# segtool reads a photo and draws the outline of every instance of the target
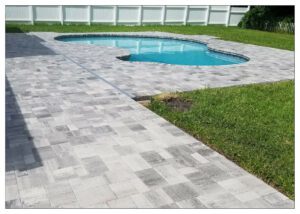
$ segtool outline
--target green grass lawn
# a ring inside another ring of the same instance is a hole
[[[216,36],[224,40],[234,41],[238,42],[258,45],[277,48],[289,50],[294,50],[294,34],[276,33],[254,30],[243,29],[236,27],[227,27],[218,25],[200,26],[158,26],[160,25],[152,26],[120,26],[98,25],[94,25],[90,26],[86,25],[63,25],[54,24],[56,25],[38,24],[33,25],[11,24],[6,24],[6,32],[31,32],[35,31],[46,32],[61,32],[65,33],[70,32],[126,32],[130,31],[134,32],[143,31],[159,31],[183,34],[198,35],[209,35]]]
[[[148,108],[169,121],[187,132],[235,162],[245,169],[261,178],[294,200],[294,81],[276,82],[275,83],[261,84],[234,87],[211,89],[206,89],[174,94],[183,100],[190,100],[192,104],[191,108],[186,111],[181,111],[163,102],[161,97],[154,97],[149,104]]]

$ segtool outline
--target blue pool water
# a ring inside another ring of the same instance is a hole
[[[184,65],[221,65],[238,64],[247,61],[246,59],[236,56],[208,50],[207,46],[203,44],[195,42],[172,39],[138,37],[114,36],[84,36],[76,37],[73,36],[69,37],[64,37],[58,38],[58,40],[67,42],[98,45],[103,46],[111,46],[130,50],[131,56],[126,60],[131,61],[155,62],[162,63]]]

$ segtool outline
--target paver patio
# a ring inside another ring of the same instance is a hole
[[[6,34],[6,204],[6,208],[56,208],[60,207],[77,208],[239,208],[294,208],[294,202],[257,178],[136,102],[130,97],[149,95],[170,90],[188,90],[201,87],[208,83],[212,87],[224,86],[235,84],[292,79],[294,71],[293,52],[279,50],[216,40],[206,36],[198,37],[220,48],[228,44],[234,49],[251,54],[255,48],[260,50],[255,58],[244,65],[223,67],[218,69],[231,72],[195,72],[194,68],[164,65],[149,63],[131,63],[118,60],[115,56],[127,55],[127,51],[117,49],[64,43],[53,41],[54,33],[38,33],[34,34]],[[263,53],[267,55],[258,66],[260,70],[250,69],[249,64],[259,60]],[[273,57],[281,58],[281,60],[269,60]],[[196,69],[217,69],[205,67]]]
[[[128,55],[129,51],[113,48],[106,48],[93,45],[84,45],[62,42],[54,40],[55,37],[63,35],[77,35],[73,33],[68,34],[54,33],[33,33],[44,40],[46,45],[57,52],[65,56],[89,70],[125,92],[131,97],[147,96],[161,93],[163,92],[188,91],[206,87],[221,87],[237,85],[276,81],[283,80],[294,79],[294,52],[290,51],[239,43],[220,40],[211,36],[183,35],[170,33],[156,32],[140,32],[138,33],[96,33],[100,35],[131,35],[148,36],[167,37],[193,40],[207,43],[210,48],[245,56],[251,59],[247,63],[219,66],[191,66],[171,65],[147,62],[133,62],[123,61],[115,58]]]

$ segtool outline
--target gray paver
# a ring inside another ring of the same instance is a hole
[[[159,207],[162,209],[175,209],[179,208],[177,204],[173,203],[171,204],[169,204],[165,205]]]
[[[177,204],[178,204],[180,208],[206,208],[204,204],[203,204],[196,198],[190,198],[192,199],[188,199],[177,202]]]
[[[124,182],[117,183],[111,184],[109,185],[112,190],[118,198],[126,197],[134,194],[138,193],[138,191],[134,186],[133,184],[128,181],[126,181]]]
[[[74,204],[78,201],[77,200],[73,191],[69,183],[67,182],[62,182],[58,183],[50,184],[50,185],[46,187],[47,194],[49,198],[50,202],[53,207],[58,207],[56,208],[63,207],[68,207],[72,205],[70,204]]]
[[[125,198],[120,198],[113,200],[107,202],[107,204],[108,204],[110,208],[136,208],[136,206],[132,199],[129,197]]]
[[[106,202],[115,199],[116,197],[115,195],[109,187],[110,186],[104,185],[100,186],[95,186],[78,188],[74,187],[74,192],[79,204],[81,208],[89,208],[96,205],[97,204],[105,203]]]
[[[192,184],[186,183],[179,183],[181,184],[176,184],[171,186],[165,187],[163,189],[175,202],[193,198],[197,196],[198,196],[198,192],[190,185]]]
[[[148,151],[150,152],[145,152],[141,153],[141,155],[147,162],[153,166],[156,165],[158,165],[166,163],[165,159],[158,153],[154,151]]]
[[[137,208],[152,208],[153,206],[145,196],[146,195],[140,194],[135,194],[137,195],[132,195],[131,197],[135,204]]]
[[[85,168],[88,172],[90,176],[94,176],[101,175],[106,171],[108,170],[105,164],[101,159],[101,158],[97,156],[92,156],[94,157],[83,158],[82,161],[85,167]]]
[[[158,190],[152,190],[148,192],[145,193],[146,198],[151,202],[154,207],[161,207],[161,206],[173,203],[172,199],[161,189],[156,189]]]
[[[153,169],[147,169],[140,171],[136,172],[137,176],[148,186],[151,187],[158,186],[162,185],[166,183],[165,179],[160,175]]]
[[[5,208],[7,209],[14,208],[12,209],[22,208],[22,205],[19,199],[16,199],[12,200],[6,200],[5,203]]]

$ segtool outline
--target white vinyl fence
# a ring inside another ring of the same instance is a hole
[[[245,13],[249,10],[249,6],[168,6],[119,6],[97,5],[33,5],[11,5],[6,7],[6,12],[5,17],[7,22],[25,22],[33,24],[36,22],[58,22],[62,24],[67,23],[82,23],[91,24],[96,23],[100,24],[127,25],[135,25],[158,24],[164,25],[175,24],[183,25],[190,24],[206,25],[209,24],[223,24],[227,26],[236,26],[239,22]]]

